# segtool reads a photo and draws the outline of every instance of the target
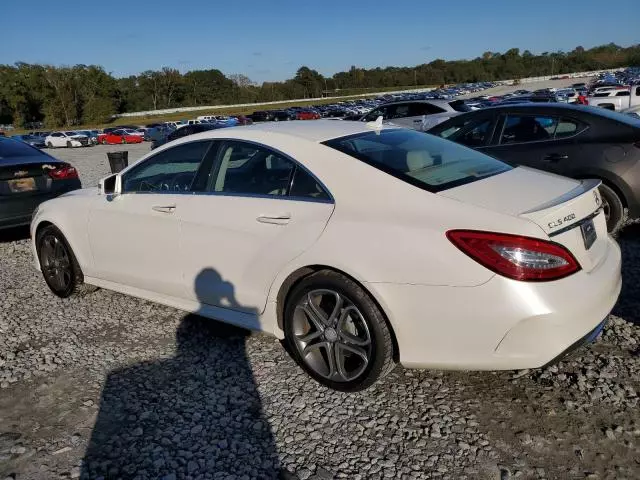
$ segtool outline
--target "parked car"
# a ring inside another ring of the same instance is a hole
[[[11,137],[17,140],[28,144],[34,147],[39,148],[45,148],[46,145],[43,137],[38,136],[25,134],[23,135],[14,135]]]
[[[443,100],[417,100],[415,101],[407,101],[388,103],[379,106],[360,118],[359,120],[368,122],[375,121],[379,116],[383,116],[383,122],[401,126],[421,131],[425,131],[435,125],[457,115],[464,111],[471,111],[470,107],[466,106],[462,100],[449,101]]]
[[[249,115],[249,116],[253,122],[258,122],[271,121],[273,118],[271,112],[265,111],[256,111]]]
[[[315,111],[311,110],[301,110],[297,112],[296,117],[297,120],[313,120],[320,119],[321,117],[319,113]]]
[[[107,133],[104,133],[98,136],[98,143],[105,145],[110,144],[128,144],[143,143],[143,137],[137,134],[133,134],[129,131],[122,129],[118,129]]]
[[[174,140],[197,133],[215,129],[224,128],[213,123],[205,122],[204,123],[187,125],[178,129],[166,131],[164,135],[152,139],[151,149],[154,149]]]
[[[34,211],[42,201],[51,199],[69,191],[81,188],[81,184],[75,168],[22,141],[10,138],[0,137],[0,230],[29,224]]]
[[[330,388],[349,392],[364,389],[392,370],[397,361],[410,368],[511,370],[543,366],[599,333],[621,290],[621,250],[607,232],[596,181],[579,181],[526,168],[513,168],[489,156],[421,132],[355,122],[320,120],[313,122],[283,122],[207,132],[179,139],[101,181],[98,191],[92,188],[42,204],[31,224],[32,247],[48,287],[59,297],[70,297],[84,282],[282,337],[295,360],[313,378]],[[568,229],[549,219],[574,218]]]
[[[58,132],[53,132],[45,138],[45,143],[48,148],[65,147],[71,148],[74,147],[85,147],[91,145],[89,138],[86,136],[73,131],[60,131]]]
[[[609,231],[614,233],[623,225],[626,210],[631,218],[640,216],[640,121],[632,117],[598,108],[560,104],[525,104],[521,105],[494,107],[465,114],[432,128],[429,133],[475,148],[513,165],[523,165],[578,179],[595,178],[602,181],[600,192]]]
[[[588,96],[587,99],[589,105],[605,108],[610,110],[621,111],[640,104],[640,84],[629,88],[612,90],[604,93],[608,96],[601,96],[604,94],[596,94]]]
[[[87,136],[88,137],[90,142],[90,146],[95,145],[98,143],[98,138],[99,132],[96,130],[77,130],[76,133]]]

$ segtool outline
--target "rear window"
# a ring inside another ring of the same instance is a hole
[[[20,157],[36,156],[41,155],[46,155],[39,150],[23,142],[7,138],[0,138],[0,162],[5,159]]]
[[[411,184],[432,192],[437,192],[472,182],[510,170],[509,166],[493,158],[471,149],[431,135],[407,129],[384,129],[338,138],[324,142],[325,145],[340,151]]]

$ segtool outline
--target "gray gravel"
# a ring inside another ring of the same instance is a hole
[[[35,479],[68,478],[252,479],[257,478],[325,479],[436,478],[443,479],[574,478],[638,478],[640,470],[640,415],[637,403],[640,386],[640,296],[636,293],[640,275],[640,226],[634,224],[619,237],[624,257],[624,291],[601,338],[553,367],[534,371],[488,373],[410,371],[399,368],[373,388],[355,395],[338,394],[314,384],[289,358],[277,341],[264,335],[250,334],[158,305],[103,290],[64,301],[50,294],[39,274],[32,269],[29,243],[17,232],[3,235],[0,252],[0,478]],[[53,151],[79,168],[85,186],[108,174],[105,152],[123,148],[98,146],[90,149]],[[148,146],[127,146],[132,160],[146,152]]]

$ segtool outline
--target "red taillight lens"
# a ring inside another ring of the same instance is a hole
[[[73,167],[69,165],[66,165],[61,167],[47,171],[50,177],[55,180],[61,180],[74,179],[78,178],[78,174],[77,170]]]
[[[529,237],[489,232],[466,230],[454,230],[446,232],[447,237],[453,244],[470,257],[487,268],[503,276],[520,281],[545,281],[556,280],[572,274],[580,270],[580,266],[571,253],[564,247],[556,243]]]

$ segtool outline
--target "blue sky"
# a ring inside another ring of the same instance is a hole
[[[296,0],[171,0],[112,2],[31,0],[7,2],[2,8],[0,63],[28,62],[59,65],[98,64],[118,77],[167,66],[183,71],[216,67],[226,73],[242,73],[257,82],[290,78],[302,64],[328,75],[351,67],[411,66],[441,58],[448,59],[473,58],[488,50],[501,51],[514,47],[538,53],[545,51],[570,50],[579,44],[587,48],[612,41],[622,45],[640,43],[640,31],[637,27],[638,0],[615,0],[615,8],[609,8],[600,0],[561,1],[481,0],[428,1],[424,0],[330,0],[314,1]]]

